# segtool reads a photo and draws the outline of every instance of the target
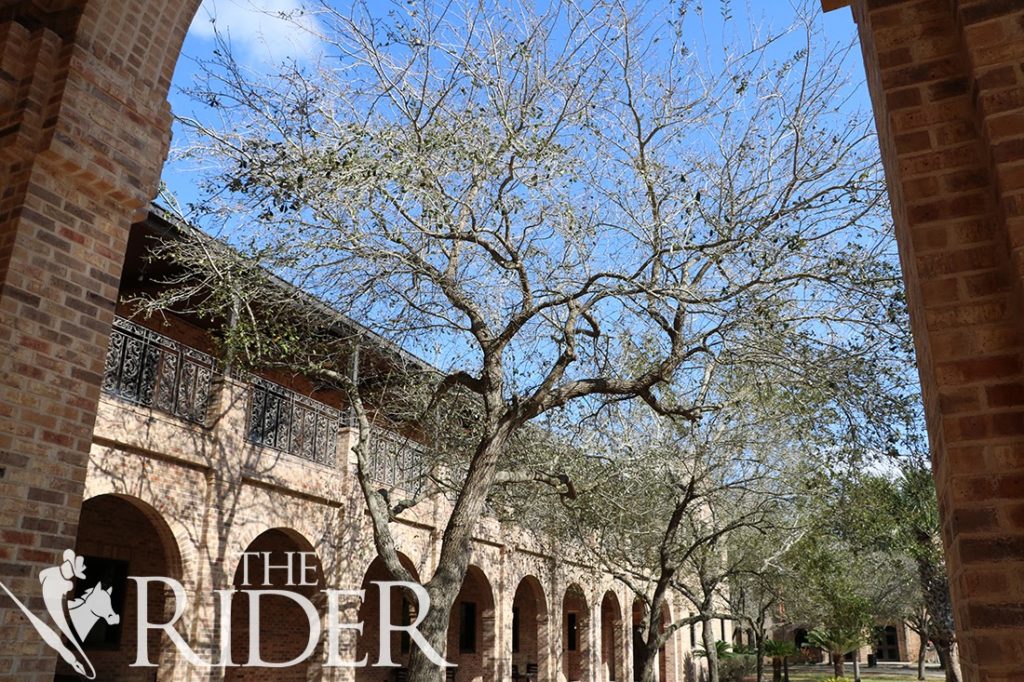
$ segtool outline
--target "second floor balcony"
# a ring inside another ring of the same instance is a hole
[[[210,355],[122,317],[115,317],[105,364],[103,392],[122,401],[154,410],[192,424],[210,428],[212,407],[217,398],[218,377],[221,370],[216,359]],[[245,384],[247,394],[243,424],[240,412],[237,423],[221,423],[221,428],[244,430],[245,441],[324,466],[337,468],[342,429],[355,427],[355,421],[348,410],[337,408],[262,377],[239,372],[234,376]],[[394,488],[415,487],[425,474],[421,445],[386,429],[377,429],[370,442],[370,476],[380,484]]]

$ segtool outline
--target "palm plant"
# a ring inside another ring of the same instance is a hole
[[[728,642],[721,640],[715,640],[715,649],[716,659],[720,661],[730,658],[734,653],[732,649],[732,645]],[[702,645],[698,645],[694,651],[694,656],[702,658],[707,657],[708,653]]]
[[[788,669],[788,657],[796,655],[797,649],[794,643],[783,640],[769,640],[765,642],[764,648],[765,654],[772,657],[773,674],[772,678],[773,682],[789,682]]]
[[[832,658],[835,677],[840,678],[844,677],[844,656],[848,653],[855,651],[861,647],[866,641],[865,631],[861,628],[823,627],[818,627],[808,633],[807,642],[813,646],[826,650],[831,654]]]

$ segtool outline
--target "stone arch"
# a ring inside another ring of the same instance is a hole
[[[277,668],[263,668],[245,665],[256,654],[263,661],[281,663],[302,657],[312,634],[306,613],[297,601],[278,595],[265,595],[259,598],[259,623],[250,622],[250,602],[255,591],[272,589],[296,593],[296,599],[308,600],[316,611],[318,623],[323,621],[324,603],[322,589],[325,583],[321,562],[310,542],[298,532],[287,528],[273,528],[256,535],[239,559],[232,584],[237,591],[231,600],[231,659],[239,666],[226,669],[225,680],[232,682],[254,682],[266,680],[304,682],[317,676],[322,652],[322,638],[318,638],[311,651],[292,666]],[[249,651],[250,631],[255,626],[259,632],[259,652]]]
[[[364,598],[358,608],[358,617],[354,620],[349,619],[344,622],[360,622],[364,624],[363,632],[355,637],[355,653],[351,660],[358,661],[367,656],[367,667],[355,668],[354,679],[358,682],[369,682],[373,680],[380,680],[381,669],[372,667],[380,652],[380,588],[373,581],[390,581],[396,579],[387,568],[383,560],[379,556],[374,558],[366,569],[360,588],[365,591]],[[389,622],[393,624],[404,624],[412,622],[416,616],[416,604],[406,596],[392,591]],[[390,643],[392,659],[404,667],[407,663],[412,644],[407,636],[393,632]],[[419,580],[419,576],[412,560],[406,555],[399,553],[399,561],[412,575],[414,579]],[[342,656],[344,661],[349,657]]]
[[[511,672],[513,680],[525,678],[530,680],[547,679],[547,660],[550,652],[548,607],[543,587],[538,578],[532,575],[527,575],[520,580],[514,594],[512,606],[512,657]]]
[[[468,568],[459,593],[454,602],[449,621],[447,648],[447,660],[458,665],[457,679],[461,682],[487,682],[497,679],[497,642],[495,600],[490,580],[479,566],[471,564]]]
[[[590,608],[586,593],[580,585],[574,582],[567,587],[562,602],[562,679],[572,682],[592,679],[591,665],[590,624]]]
[[[984,571],[1013,580],[1013,561],[996,571],[987,565],[1000,548],[1019,546],[1024,534],[1011,513],[993,514],[989,482],[1000,482],[1000,504],[1009,510],[1023,499],[1012,478],[1023,437],[1016,419],[1022,404],[1020,281],[1019,192],[1013,180],[1022,156],[1012,116],[1019,108],[1020,83],[1000,77],[1020,64],[1023,49],[1016,33],[1020,9],[1017,3],[868,3],[863,0],[823,0],[828,9],[851,5],[859,23],[908,292],[939,486],[954,605],[962,613],[982,604],[985,616],[958,623],[969,679],[1017,671],[1024,656],[1010,644],[1020,639],[1020,627],[997,627],[1021,607],[1020,601],[992,610],[992,593],[964,589]],[[129,220],[153,193],[170,126],[164,100],[181,43],[199,0],[73,0],[19,3],[3,20],[2,51],[14,67],[2,94],[33,91],[5,121],[6,162],[0,170],[0,186],[10,187],[1,220],[0,302],[15,320],[20,310],[45,309],[54,329],[64,324],[102,334],[109,321],[109,305],[82,317],[82,306],[113,300]],[[55,398],[50,374],[17,369],[4,385],[44,399],[35,406],[17,406],[0,418],[4,432],[13,434],[5,469],[5,501],[16,516],[11,527],[56,513],[62,526],[52,537],[71,545],[81,488],[35,490],[37,467],[44,462],[56,480],[75,481],[87,463],[98,378],[91,372],[103,355],[90,333],[54,349],[40,348],[34,326],[21,319],[20,331],[34,342],[18,350],[12,334],[0,349],[15,368],[48,366],[67,383]],[[58,264],[35,234],[40,228],[77,275],[98,284],[76,294],[43,285],[42,276]],[[13,550],[34,549],[27,563],[0,569],[5,584],[30,587],[32,575],[54,559],[31,538],[13,541]],[[60,411],[53,439],[19,432],[29,417],[52,417],[69,404],[82,412]],[[54,655],[42,645],[17,660],[26,669],[45,667]],[[948,520],[969,515],[985,519],[980,529],[964,529]],[[952,69],[940,82],[926,66],[939,58]],[[977,660],[982,648],[1010,652]],[[12,636],[35,635],[24,624]],[[902,68],[897,79],[882,69]],[[0,653],[5,667],[13,657]]]
[[[5,101],[0,134],[0,186],[5,188],[0,205],[0,356],[5,360],[1,383],[9,395],[35,396],[29,401],[4,398],[13,409],[0,410],[0,431],[7,435],[0,507],[12,516],[4,525],[25,530],[40,520],[55,523],[43,547],[35,531],[9,537],[11,554],[24,558],[0,569],[0,579],[20,595],[38,587],[37,575],[75,545],[84,498],[84,472],[88,470],[105,350],[130,226],[154,195],[169,141],[171,118],[166,96],[181,43],[200,0],[60,0],[56,2],[5,3],[0,18],[0,101]],[[10,601],[0,604],[0,622],[6,622],[5,639],[20,644],[0,650],[0,671],[51,671],[57,658]],[[63,330],[58,342],[52,330]]]
[[[98,679],[119,679],[131,674],[130,665],[139,658],[135,633],[138,620],[138,585],[127,576],[172,578],[181,581],[182,563],[179,547],[171,528],[158,511],[141,499],[127,495],[110,493],[91,497],[83,503],[74,551],[85,560],[85,578],[75,580],[74,594],[78,596],[98,584],[111,591],[111,606],[121,619],[117,625],[98,620],[85,639],[85,649],[96,670]],[[158,675],[172,675],[176,660],[176,650],[158,630],[148,634],[146,657],[157,665]],[[149,619],[154,622],[166,622],[173,614],[175,604],[169,588],[160,582],[148,585],[146,602]],[[57,674],[75,674],[62,660],[57,666]]]
[[[624,679],[625,672],[624,661],[623,620],[621,605],[615,591],[609,590],[603,596],[601,604],[601,638],[599,679],[605,682],[612,682]]]

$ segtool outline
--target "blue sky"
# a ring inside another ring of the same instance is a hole
[[[275,15],[301,9],[303,0],[204,0],[188,32],[173,80],[169,99],[175,115],[190,117],[205,117],[209,112],[181,92],[195,77],[197,60],[208,59],[215,48],[215,30],[227,37],[239,62],[256,72],[272,73],[276,64],[286,60],[315,61],[320,52],[316,39]],[[795,11],[791,0],[753,0],[745,3],[728,3],[730,12],[741,21],[780,27],[790,23]],[[175,161],[172,141],[172,153],[163,173],[163,180],[182,206],[200,199],[195,183],[197,176],[195,170]],[[821,15],[826,34],[834,40],[844,41],[855,37],[856,27],[849,10],[845,8]],[[706,0],[705,22],[712,28],[707,40],[713,44],[716,39],[713,30],[720,10],[718,0]],[[862,83],[864,77],[859,52],[854,51],[846,65],[852,82]],[[866,90],[862,86],[855,101],[849,102],[850,106],[871,107]],[[387,6],[388,2],[373,0],[370,5]],[[315,20],[309,18],[308,28],[316,30]],[[175,123],[175,139],[180,140],[181,136]],[[815,1],[816,12],[821,13]]]

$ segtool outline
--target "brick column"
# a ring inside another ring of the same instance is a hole
[[[1024,675],[1024,321],[1021,293],[1024,264],[1024,4],[1021,0],[855,0],[848,2],[826,0],[825,6],[850,4],[857,19],[884,161],[917,350],[965,676],[970,681],[1008,682]]]
[[[181,41],[198,1],[43,0],[0,3],[0,580],[40,615],[38,571],[55,563],[63,550],[74,546],[107,340],[129,226],[153,195],[167,149],[170,118],[165,98]],[[0,597],[0,679],[52,679],[55,657],[5,594]]]

